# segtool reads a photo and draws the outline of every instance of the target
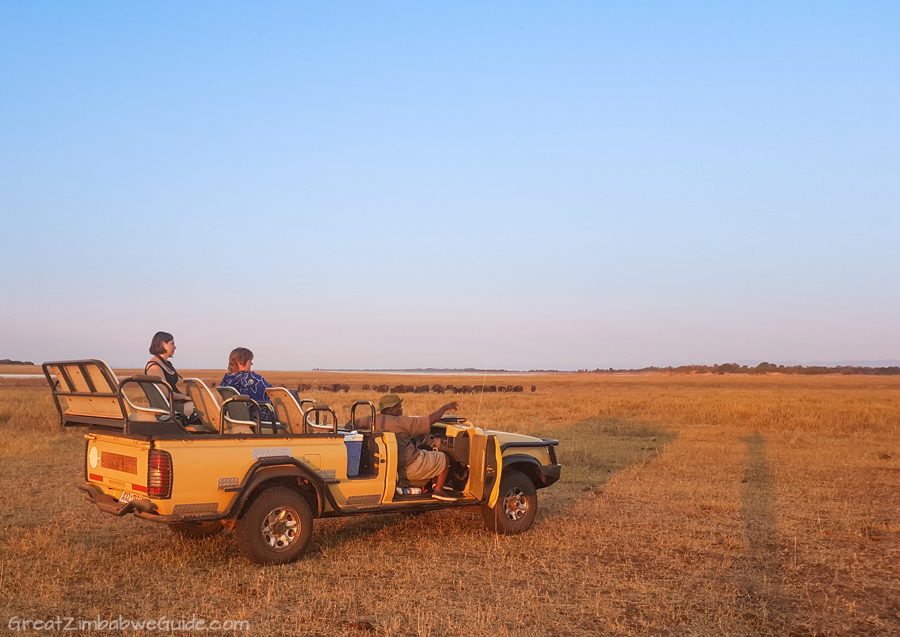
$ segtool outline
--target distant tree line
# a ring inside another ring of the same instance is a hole
[[[578,369],[579,373],[653,373],[700,374],[767,374],[771,373],[805,375],[839,374],[848,375],[900,375],[900,366],[880,367],[846,366],[809,366],[795,365],[791,366],[777,365],[765,362],[753,367],[731,363],[708,365],[694,365],[659,367],[654,366],[637,369]]]
[[[7,359],[0,359],[0,365],[34,365],[34,363],[29,361],[23,361]]]

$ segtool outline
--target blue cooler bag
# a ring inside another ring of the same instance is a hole
[[[358,477],[363,439],[363,435],[354,431],[344,435],[344,444],[346,445],[348,458],[347,469],[347,477]]]

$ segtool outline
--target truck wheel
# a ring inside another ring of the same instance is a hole
[[[261,564],[278,564],[291,562],[299,558],[306,548],[311,538],[312,524],[312,515],[308,504],[304,497],[291,488],[278,486],[267,489],[260,494],[237,522],[235,532],[238,543],[244,553],[251,561]]]
[[[168,526],[172,532],[188,539],[196,539],[213,536],[223,531],[224,527],[218,520],[211,521],[183,522],[170,523]]]
[[[537,505],[536,490],[531,480],[519,471],[510,469],[502,472],[498,498],[495,507],[491,508],[486,504],[482,504],[482,516],[488,529],[499,534],[519,534],[530,528],[536,515]]]

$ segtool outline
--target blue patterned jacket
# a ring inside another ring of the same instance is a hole
[[[232,373],[226,373],[219,386],[234,387],[240,394],[245,395],[260,403],[269,403],[270,401],[265,391],[266,388],[273,387],[263,377],[256,373],[251,371],[240,371]],[[271,420],[271,411],[263,406],[260,416],[262,420]],[[255,417],[255,408],[251,408],[251,416]]]

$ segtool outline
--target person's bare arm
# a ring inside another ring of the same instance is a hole
[[[429,415],[429,425],[433,424],[442,418],[447,411],[455,411],[458,406],[457,400],[452,402],[444,405],[434,412]]]
[[[149,364],[146,371],[148,375],[156,376],[167,383],[161,366],[155,360]],[[172,396],[173,400],[186,401],[191,400],[190,396],[177,392],[173,390],[173,394]]]
[[[161,366],[154,360],[147,365],[146,372],[147,375],[156,376],[165,381],[165,378]]]

